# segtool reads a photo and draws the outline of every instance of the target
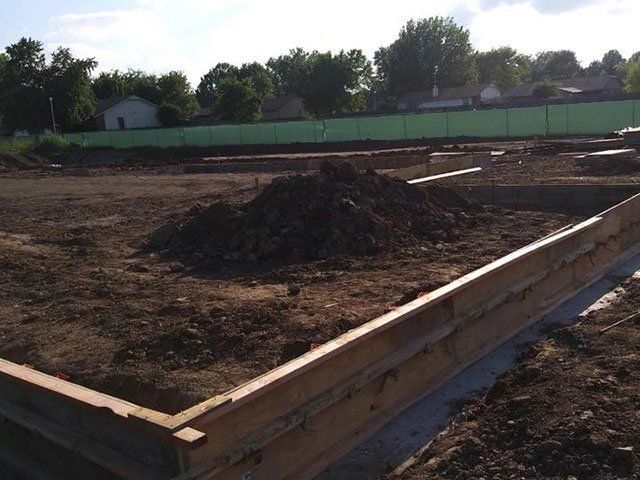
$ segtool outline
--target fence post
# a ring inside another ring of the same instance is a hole
[[[510,109],[508,108],[505,109],[506,121],[506,138],[510,138],[510,132],[509,115]]]
[[[446,137],[449,138],[450,138],[449,118],[449,112],[447,111],[445,111],[446,125]]]
[[[362,138],[360,124],[360,118],[358,117],[356,117],[356,123],[358,135],[358,140],[360,140],[361,142]]]
[[[404,139],[407,140],[408,140],[407,132],[406,119],[406,114],[401,114],[403,125]]]

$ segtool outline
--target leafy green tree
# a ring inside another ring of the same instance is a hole
[[[233,120],[241,122],[251,122],[258,121],[261,116],[261,107],[262,101],[256,92],[252,83],[249,79],[240,80],[231,76],[222,79],[217,86],[216,91],[216,100],[215,105],[216,111],[220,113],[222,118],[226,120]]]
[[[514,49],[510,47],[502,47],[485,52],[477,52],[475,58],[479,76],[480,83],[493,83],[503,90],[523,83],[531,71],[531,60],[529,56],[519,53]]]
[[[238,77],[240,80],[249,79],[258,97],[263,100],[272,96],[275,91],[272,73],[264,66],[257,62],[253,62],[251,63],[243,64],[238,71]]]
[[[640,51],[638,51],[633,54],[633,56],[632,54],[628,61],[630,63],[635,63],[639,61],[640,61]]]
[[[553,97],[556,93],[556,87],[553,83],[548,81],[544,81],[537,84],[533,90],[532,94],[535,98],[542,99],[547,99]]]
[[[269,59],[266,65],[272,73],[272,76],[276,93],[281,95],[292,93],[300,94],[303,87],[303,83],[308,76],[309,60],[310,54],[300,48],[289,50],[289,53],[278,57]]]
[[[546,51],[538,53],[533,62],[532,75],[534,81],[540,81],[546,79],[554,80],[574,77],[582,73],[582,68],[576,56],[575,52],[568,50],[560,50],[558,51]]]
[[[199,107],[195,94],[192,90],[186,75],[182,72],[178,71],[172,71],[158,77],[157,82],[157,87],[159,91],[159,98],[162,103],[176,106],[180,109],[182,118],[188,119],[193,118],[198,111]]]
[[[469,31],[456,23],[449,17],[433,17],[426,19],[409,21],[401,30],[397,39],[390,46],[380,48],[375,54],[375,63],[378,75],[386,91],[398,96],[416,89],[430,88],[435,84],[442,86],[453,86],[477,82],[477,70],[473,60],[473,51],[469,38]]]
[[[180,124],[183,120],[184,115],[180,107],[176,105],[167,103],[163,103],[160,107],[157,113],[158,119],[163,126],[168,127],[174,127]]]
[[[96,68],[97,63],[93,58],[83,59],[75,59],[68,48],[60,48],[53,53],[51,61],[45,73],[47,89],[54,102],[57,123],[65,130],[76,130],[85,125],[95,112],[95,99],[91,84],[91,71]]]
[[[618,50],[610,50],[604,54],[601,62],[602,68],[602,72],[607,75],[616,75],[619,65],[625,63],[626,61],[623,57]]]
[[[180,108],[182,118],[187,119],[191,118],[197,113],[199,106],[195,95],[186,76],[181,71],[172,71],[160,76],[152,75],[139,70],[130,70],[123,72],[115,70],[110,72],[103,72],[93,80],[92,87],[97,98],[106,99],[114,96],[119,97],[130,95],[136,95],[158,105],[165,103],[175,105]]]
[[[4,121],[10,129],[39,129],[47,125],[49,107],[47,93],[44,88],[44,75],[46,66],[43,46],[41,42],[30,38],[23,38],[16,43],[6,47],[6,58],[0,80],[0,103],[3,109]]]
[[[335,55],[330,52],[323,53],[313,52],[308,58],[307,74],[301,81],[301,93],[306,110],[317,116],[327,116],[333,114],[354,111],[364,108],[366,104],[366,96],[369,89],[372,77],[372,65],[361,50],[355,49],[348,51],[341,51]]]
[[[199,104],[204,107],[211,107],[215,102],[215,96],[217,88],[222,80],[228,78],[238,78],[238,68],[228,63],[219,63],[207,72],[202,78],[196,90],[196,94]]]
[[[129,94],[129,90],[124,74],[117,70],[109,72],[102,72],[92,80],[92,88],[97,99],[107,99],[113,97],[121,97]]]
[[[632,93],[640,93],[640,58],[634,62],[629,64],[627,74],[625,80],[625,87],[627,92]]]
[[[601,61],[597,60],[593,60],[585,70],[585,74],[589,76],[593,76],[602,75],[603,70],[603,66]]]

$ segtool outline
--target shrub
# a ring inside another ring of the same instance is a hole
[[[34,150],[36,143],[34,139],[30,137],[18,137],[16,138],[11,138],[5,141],[0,139],[0,152],[24,152]]]
[[[178,125],[182,122],[183,117],[183,113],[180,107],[176,105],[167,103],[163,103],[160,107],[157,113],[159,121],[163,126],[168,127],[174,127]]]
[[[66,137],[62,135],[44,135],[41,140],[40,143],[36,146],[35,150],[40,153],[53,153],[63,151],[69,149],[70,144]]]

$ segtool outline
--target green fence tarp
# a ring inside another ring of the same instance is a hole
[[[183,128],[168,128],[166,129],[160,129],[156,130],[156,146],[161,148],[180,147],[184,145]]]
[[[66,135],[66,139],[68,140],[70,144],[77,146],[83,147],[84,145],[84,138],[82,133],[72,133]]]
[[[572,104],[568,105],[568,126],[569,134],[573,135],[582,134],[600,134],[609,133],[633,125],[634,119],[634,111],[633,101],[622,101],[612,102],[603,102],[579,104]]]
[[[275,123],[265,123],[263,124],[249,124],[241,125],[241,130],[242,144],[247,145],[268,145],[276,143],[275,132]]]
[[[111,139],[111,132],[103,131],[101,132],[92,132],[83,134],[84,138],[84,143],[85,147],[91,148],[110,147],[112,146]]]
[[[166,129],[90,132],[79,134],[68,134],[67,138],[72,144],[92,148],[108,147],[121,148],[158,146],[162,148],[183,146],[262,145],[281,143],[339,142],[363,140],[395,140],[428,138],[483,137],[514,137],[606,134],[628,126],[640,126],[640,100],[627,100],[504,109],[461,111],[333,119],[235,125],[202,126]]]
[[[341,119],[332,119],[324,120],[324,141],[329,142],[339,142],[360,140],[360,137],[357,119],[353,118],[345,118]]]
[[[156,147],[158,142],[158,130],[132,130],[131,142],[133,147]]]
[[[546,109],[543,105],[539,107],[517,108],[509,109],[507,113],[508,137],[519,137],[542,136],[546,135]]]
[[[449,136],[454,138],[459,137],[507,137],[507,117],[505,109],[494,110],[460,111],[452,112],[448,113],[449,127]]]
[[[443,138],[448,137],[448,121],[446,113],[432,113],[428,114],[405,114],[406,139],[434,138]]]
[[[555,136],[568,135],[568,105],[548,105],[548,127],[547,134],[551,136]]]
[[[290,121],[290,122],[275,123],[276,133],[276,137],[277,143],[313,143],[323,140],[322,133],[322,122],[306,121]]]
[[[197,127],[191,127],[183,129],[184,140],[184,144],[188,146],[199,146],[206,147],[211,145],[211,135],[209,126],[199,126]]]
[[[366,117],[358,118],[360,140],[392,140],[405,139],[405,134],[403,116],[399,115],[392,115],[388,116]]]
[[[240,125],[219,125],[211,127],[211,145],[219,146],[220,145],[242,145],[242,139],[240,131]]]

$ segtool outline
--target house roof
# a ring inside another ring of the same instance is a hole
[[[126,101],[133,100],[137,100],[142,101],[151,105],[159,109],[159,106],[145,99],[135,95],[130,95],[123,97],[118,97],[114,96],[107,99],[102,99],[98,100],[96,107],[96,112],[94,116],[95,117],[103,114],[107,111]]]
[[[467,85],[455,87],[448,87],[440,88],[438,95],[435,99],[433,96],[433,89],[427,89],[411,92],[404,95],[397,101],[400,103],[411,104],[418,105],[418,104],[434,100],[447,100],[463,98],[468,98],[480,96],[481,92],[493,84],[485,84],[481,85]]]
[[[266,112],[274,111],[278,110],[291,101],[300,98],[295,94],[291,93],[289,94],[281,95],[273,98],[265,99],[262,104],[262,111],[268,111]]]
[[[571,93],[594,93],[615,86],[622,88],[622,83],[616,77],[610,76],[592,76],[588,77],[577,77],[558,80],[551,82],[560,90]],[[510,88],[503,96],[506,98],[515,98],[530,97],[538,84],[537,82],[531,82]]]
[[[614,76],[602,75],[604,76],[597,76],[577,77],[559,80],[558,83],[562,86],[576,88],[584,92],[595,92],[610,88],[615,84],[621,88],[622,88],[622,82]]]

